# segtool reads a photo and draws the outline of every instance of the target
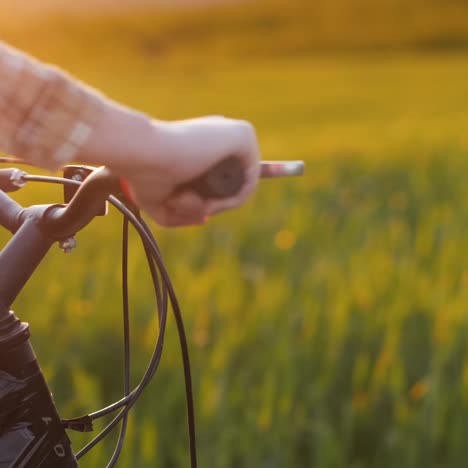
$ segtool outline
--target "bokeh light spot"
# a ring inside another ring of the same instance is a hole
[[[283,250],[287,250],[291,249],[294,245],[296,241],[296,235],[294,232],[285,229],[278,232],[275,237],[275,244],[279,249]]]

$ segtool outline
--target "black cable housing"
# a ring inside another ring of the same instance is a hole
[[[176,322],[181,349],[185,382],[188,427],[190,451],[190,467],[197,468],[196,440],[195,423],[190,363],[187,341],[184,328],[182,316],[175,292],[163,262],[160,250],[148,225],[134,208],[130,208],[116,197],[111,196],[107,199],[124,215],[122,270],[123,304],[124,322],[124,398],[88,415],[94,420],[120,410],[111,422],[92,440],[76,454],[77,459],[81,458],[109,434],[122,421],[121,429],[114,452],[107,467],[114,467],[121,452],[126,431],[128,413],[135,403],[156,372],[162,355],[167,319],[168,302],[170,301]],[[129,303],[127,270],[128,240],[128,226],[130,222],[141,238],[153,284],[158,313],[159,331],[153,352],[147,368],[138,385],[130,392],[130,358]],[[24,175],[24,181],[31,181],[67,185],[80,185],[82,182],[58,177]],[[0,158],[0,162],[22,162],[8,158]]]

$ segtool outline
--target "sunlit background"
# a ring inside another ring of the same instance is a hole
[[[149,1],[0,1],[0,37],[44,60],[56,63],[119,101],[166,120],[216,113],[249,119],[256,125],[264,159],[305,159],[308,165],[304,178],[261,182],[256,194],[242,209],[213,218],[206,227],[181,230],[155,230],[180,300],[188,331],[193,368],[200,466],[220,468],[237,467],[397,468],[465,467],[468,454],[465,425],[468,418],[468,183],[468,3],[463,0],[405,0]],[[122,395],[122,343],[119,276],[120,220],[114,215],[98,220],[78,237],[79,248],[67,258],[56,249],[14,306],[18,315],[31,323],[34,343],[62,413],[71,418],[110,402]],[[120,467],[182,467],[188,465],[183,376],[175,327],[171,321],[160,371],[133,413]],[[144,371],[158,327],[143,254],[134,238],[130,262],[134,382]],[[60,191],[31,186],[17,196],[24,203],[61,201]],[[103,467],[112,452],[112,439],[82,459],[82,467]],[[71,434],[77,448],[88,439]]]

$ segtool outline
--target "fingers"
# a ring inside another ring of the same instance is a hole
[[[211,199],[206,201],[206,212],[210,215],[215,214],[230,209],[236,208],[244,203],[256,187],[260,173],[260,152],[254,128],[249,122],[242,121],[242,129],[244,146],[237,152],[244,164],[245,176],[246,181],[238,194],[227,199]]]
[[[207,219],[204,201],[199,196],[192,192],[188,191],[184,191],[176,194],[159,205],[150,205],[146,210],[151,217],[159,224],[166,227],[174,227],[205,224]]]
[[[246,170],[246,181],[240,191],[236,196],[225,199],[210,199],[205,202],[206,215],[212,215],[226,210],[235,208],[244,203],[256,187],[258,180],[260,169],[259,164],[254,164]]]
[[[155,221],[164,226],[182,226],[205,223],[206,216],[237,207],[244,203],[255,188],[260,170],[260,153],[254,128],[249,122],[218,117],[208,117],[183,121],[171,122],[158,122],[154,124],[156,138],[154,151],[148,152],[143,160],[133,159],[132,170],[122,174],[129,182],[129,192],[137,204],[151,216]],[[188,189],[190,181],[196,180],[225,159],[231,157],[237,157],[245,171],[245,182],[237,195],[228,198],[212,199],[204,198]],[[182,191],[181,187],[188,187]]]
[[[155,190],[149,190],[147,184],[142,192],[134,191],[130,186],[130,193],[133,197],[138,205],[148,213],[158,224],[168,227],[173,227],[204,224],[206,223],[208,216],[227,210],[235,208],[243,204],[253,191],[257,183],[260,167],[257,163],[246,170],[246,181],[240,191],[236,196],[225,199],[204,199],[194,192],[187,190],[174,193],[163,201],[160,200],[159,195]]]

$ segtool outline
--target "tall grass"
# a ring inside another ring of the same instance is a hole
[[[468,299],[467,230],[468,104],[465,82],[468,65],[464,52],[341,55],[261,54],[257,57],[222,55],[218,60],[194,39],[185,53],[175,34],[175,50],[165,58],[125,38],[125,19],[112,19],[107,27],[82,24],[82,37],[51,46],[59,30],[49,30],[28,49],[61,64],[118,99],[161,118],[170,119],[212,113],[249,118],[256,125],[265,159],[306,159],[308,172],[300,179],[262,182],[253,198],[242,209],[213,218],[206,227],[171,231],[154,227],[179,296],[188,331],[193,366],[201,466],[226,467],[465,467],[467,452],[463,427],[468,415],[468,365],[466,304]],[[14,305],[18,315],[31,323],[34,343],[62,413],[70,417],[110,402],[122,393],[119,264],[120,223],[116,214],[95,222],[78,237],[79,249],[65,258],[56,248]],[[170,321],[161,368],[133,414],[121,467],[176,467],[188,465],[182,372],[175,327]],[[144,370],[157,331],[155,309],[138,240],[132,238],[130,263],[134,383]],[[17,195],[23,203],[61,200],[59,190],[30,186]],[[83,459],[83,466],[103,467],[112,447],[110,442]],[[142,38],[148,33],[150,18],[126,26]],[[102,44],[89,54],[84,54],[89,42],[100,30]],[[193,20],[220,24],[215,13],[207,19],[201,14]],[[123,46],[111,51],[119,29]],[[11,33],[18,45],[27,39]],[[73,435],[78,446],[87,438]]]

